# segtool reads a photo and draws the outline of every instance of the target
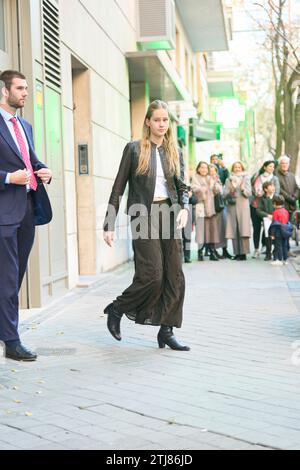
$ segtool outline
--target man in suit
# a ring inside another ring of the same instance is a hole
[[[0,339],[5,345],[6,357],[16,360],[33,361],[38,357],[35,353],[29,350],[21,343],[18,332],[19,309],[18,300],[18,295],[26,269],[29,256],[34,240],[35,226],[49,222],[52,216],[51,208],[44,185],[50,182],[52,174],[50,169],[38,160],[34,148],[32,126],[25,120],[17,116],[17,110],[23,108],[28,94],[28,88],[25,76],[17,71],[6,70],[0,76],[1,93],[0,110]]]

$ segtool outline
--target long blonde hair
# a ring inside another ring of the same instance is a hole
[[[144,175],[148,173],[150,164],[151,150],[151,144],[150,137],[151,133],[150,128],[145,121],[150,120],[155,110],[159,109],[163,109],[167,110],[170,120],[170,115],[168,105],[164,102],[160,100],[155,100],[149,105],[143,127],[143,134],[141,144],[138,167],[136,171],[136,175]],[[170,174],[179,176],[180,172],[180,163],[179,154],[175,140],[173,130],[171,124],[170,124],[169,128],[164,137],[163,144],[166,153],[166,157],[168,164],[168,169]]]

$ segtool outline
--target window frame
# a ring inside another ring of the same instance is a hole
[[[2,10],[3,15],[1,15],[0,18],[3,16],[2,20],[3,22],[3,37],[1,33],[0,37],[0,51],[4,53],[7,53],[7,46],[6,27],[6,19],[7,15],[6,4],[6,0],[0,0],[0,11]],[[0,21],[0,31],[1,29],[2,24]],[[1,43],[3,39],[3,44],[1,44]]]

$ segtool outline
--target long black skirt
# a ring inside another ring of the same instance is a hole
[[[129,318],[139,324],[156,325],[164,325],[181,328],[182,322],[182,314],[185,291],[185,280],[182,268],[182,248],[181,231],[176,230],[176,212],[170,207],[170,203],[160,204],[153,203],[150,216],[142,216],[131,218],[131,229],[133,236],[133,244],[135,268],[135,273],[132,283],[114,302],[115,307]]]

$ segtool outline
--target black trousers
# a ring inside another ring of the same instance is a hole
[[[141,324],[174,326],[179,328],[182,324],[182,313],[185,290],[185,280],[182,268],[182,242],[180,236],[174,225],[176,217],[168,205],[164,204],[163,212],[131,219],[131,228],[135,235],[133,241],[135,272],[132,284],[115,300],[114,304],[118,311],[125,313],[129,319]],[[136,227],[140,225],[140,237],[136,235]],[[157,209],[159,205],[153,204]]]
[[[261,234],[262,224],[262,219],[259,217],[258,217],[256,208],[250,206],[251,214],[251,218],[253,226],[253,240],[255,249],[258,250],[259,248]]]
[[[276,260],[285,261],[288,259],[289,239],[287,238],[283,238],[282,235],[280,227],[276,227],[274,231],[275,240],[274,243],[275,247],[274,248],[274,259]]]
[[[4,341],[19,340],[18,330],[19,316],[19,310],[18,295],[26,269],[30,252],[34,241],[35,229],[33,218],[33,206],[30,192],[27,197],[27,210],[23,220],[19,225],[0,226],[0,321],[0,340]]]

